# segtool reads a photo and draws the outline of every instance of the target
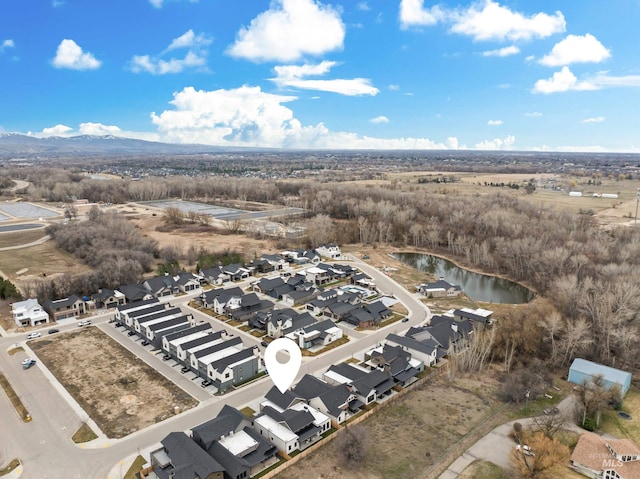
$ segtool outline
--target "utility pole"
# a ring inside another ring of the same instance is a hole
[[[634,226],[638,225],[637,224],[638,210],[638,206],[640,202],[640,187],[639,189],[638,187],[637,192],[636,208],[635,213]]]

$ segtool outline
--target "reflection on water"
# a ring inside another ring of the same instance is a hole
[[[533,299],[534,293],[522,285],[504,279],[475,273],[459,267],[447,260],[429,254],[409,253],[394,253],[393,257],[421,271],[429,273],[438,278],[442,277],[450,283],[459,285],[468,297],[477,301],[512,304],[520,304],[528,302]]]

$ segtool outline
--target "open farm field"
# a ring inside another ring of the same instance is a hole
[[[8,278],[20,285],[22,281],[40,277],[44,273],[49,276],[61,273],[79,273],[87,271],[89,269],[71,255],[57,248],[51,240],[44,243],[30,247],[12,250],[0,251],[0,269],[6,274]],[[27,270],[24,274],[18,275],[16,273],[25,269]]]
[[[197,405],[196,400],[105,334],[98,327],[87,327],[74,331],[59,334],[54,338],[44,338],[31,342],[30,346],[38,357],[109,438],[120,438],[158,422]]]
[[[0,234],[0,248],[11,247],[31,243],[47,235],[46,234],[44,229],[34,229],[32,230],[26,230],[15,232],[9,232]]]
[[[279,479],[290,479],[303,477],[331,479],[346,477],[354,479],[405,479],[412,478],[436,462],[440,455],[476,426],[491,416],[501,405],[496,397],[497,382],[491,378],[484,378],[480,381],[470,377],[463,377],[451,383],[441,377],[430,381],[388,406],[379,406],[377,413],[360,423],[364,426],[370,443],[365,461],[351,469],[341,465],[340,454],[333,443],[316,451],[276,476]]]

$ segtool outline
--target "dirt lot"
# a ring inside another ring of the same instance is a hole
[[[361,423],[366,429],[371,444],[365,462],[352,470],[340,466],[339,453],[332,443],[311,454],[278,475],[278,479],[316,478],[329,479],[348,477],[352,479],[405,479],[414,477],[421,471],[436,461],[439,455],[500,406],[496,397],[497,381],[491,378],[484,378],[482,382],[470,377],[461,378],[451,383],[447,382],[443,375],[386,407],[380,406],[375,414]]]
[[[77,330],[31,342],[30,346],[40,359],[109,438],[120,438],[174,415],[176,405],[179,411],[184,411],[198,405],[196,400],[94,326]]]

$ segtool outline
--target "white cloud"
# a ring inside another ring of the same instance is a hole
[[[539,60],[539,63],[548,66],[554,66],[569,65],[573,63],[598,63],[607,59],[611,56],[610,51],[606,48],[591,34],[587,34],[583,36],[577,35],[569,35],[554,46],[551,52]]]
[[[204,34],[198,34],[196,35],[192,29],[190,29],[182,35],[172,40],[172,41],[168,48],[164,51],[169,51],[184,48],[204,48],[212,43],[212,39]]]
[[[73,130],[74,129],[70,127],[62,124],[58,124],[52,127],[42,129],[42,135],[46,137],[49,136],[61,136]]]
[[[270,9],[260,14],[252,20],[249,26],[241,28],[237,34],[235,43],[228,48],[227,54],[253,61],[295,61],[307,55],[317,56],[328,52],[342,49],[345,33],[345,26],[342,21],[338,10],[314,0],[273,0]]]
[[[15,47],[15,44],[13,40],[11,39],[5,39],[0,45],[0,53],[3,53],[6,49]]]
[[[534,111],[536,112],[526,112],[525,115],[527,117],[540,117],[544,115],[540,112]]]
[[[364,136],[355,133],[330,131],[323,123],[304,127],[285,104],[294,101],[297,97],[265,93],[259,87],[243,86],[232,90],[222,89],[213,91],[195,90],[192,86],[175,93],[172,102],[173,109],[151,114],[152,121],[157,127],[160,140],[178,143],[194,143],[224,146],[241,146],[312,149],[464,149],[456,137],[449,137],[444,143],[424,138],[379,138]],[[513,143],[513,136],[502,140],[491,140],[479,144],[493,149],[510,147]]]
[[[412,26],[429,26],[434,25],[445,18],[445,12],[437,5],[427,8],[424,7],[424,0],[401,0],[399,16],[401,28],[406,29]]]
[[[101,123],[86,122],[79,125],[79,133],[83,135],[92,135],[96,136],[111,135],[116,135],[122,132],[119,127],[110,125],[105,125]]]
[[[74,41],[70,39],[63,39],[57,49],[56,55],[52,62],[55,68],[63,68],[77,70],[91,70],[99,68],[101,66],[101,62],[94,57],[90,52],[83,52],[82,48]]]
[[[576,77],[567,66],[564,66],[561,71],[555,72],[551,78],[547,79],[541,79],[535,82],[533,93],[544,93],[546,94],[559,92],[572,91],[594,90],[598,88],[595,84],[585,81],[578,81]]]
[[[515,142],[515,138],[512,134],[503,139],[498,138],[491,140],[487,140],[480,142],[475,145],[475,149],[482,150],[508,150],[512,149]]]
[[[535,38],[544,38],[556,33],[565,32],[566,24],[563,14],[558,10],[552,15],[541,12],[528,16],[514,11],[491,0],[487,0],[474,4],[464,10],[460,10],[452,13],[453,24],[451,28],[452,32],[470,36],[476,41],[508,41],[529,40]]]
[[[585,120],[583,120],[579,122],[583,124],[592,123],[600,123],[605,121],[605,117],[603,116],[597,116],[599,117],[594,117],[583,119]]]
[[[588,78],[589,82],[593,84],[596,88],[619,87],[640,87],[640,75],[613,76],[606,73],[608,72],[602,72]]]
[[[498,49],[481,52],[484,57],[492,56],[504,57],[508,56],[513,55],[520,53],[520,49],[514,45]]]
[[[397,84],[390,84],[388,87],[389,90],[392,91],[396,91],[400,90],[400,86]]]
[[[163,4],[163,0],[149,0],[149,1],[153,7],[157,8],[161,8]]]
[[[55,8],[63,6],[66,4],[66,1],[62,0],[52,0],[52,6]]]
[[[499,126],[503,124],[503,120],[488,120],[487,125],[490,126]]]
[[[292,65],[274,67],[277,76],[271,80],[281,87],[291,87],[296,88],[331,92],[351,96],[369,95],[374,96],[380,91],[377,88],[373,87],[369,79],[360,78],[348,79],[333,79],[329,80],[311,79],[306,79],[303,77],[312,76],[320,76],[326,74],[337,63],[329,61],[324,61],[318,64],[305,64],[300,66]]]
[[[371,9],[366,1],[360,1],[356,6],[357,9],[363,11],[368,11]]]
[[[372,123],[376,124],[385,123],[389,123],[389,119],[385,116],[381,115],[370,119],[369,121]]]
[[[208,52],[207,47],[211,44],[212,40],[204,34],[195,34],[191,29],[173,40],[160,56],[141,55],[134,55],[130,62],[130,69],[135,73],[145,72],[157,75],[179,73],[189,68],[206,71],[207,58]],[[166,60],[161,58],[161,56],[171,51],[179,50],[180,49],[189,49],[183,58],[171,58]]]

